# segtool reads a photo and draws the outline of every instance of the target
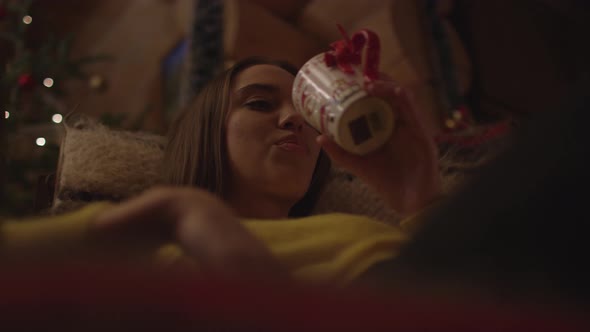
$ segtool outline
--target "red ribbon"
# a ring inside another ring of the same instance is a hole
[[[353,66],[362,64],[362,50],[366,45],[366,54],[365,65],[363,69],[363,73],[366,83],[379,78],[379,65],[380,41],[377,34],[367,29],[363,29],[349,37],[341,25],[336,25],[345,39],[339,40],[330,44],[331,50],[324,53],[324,58],[325,64],[329,67],[337,67],[342,71],[349,74],[355,73]]]

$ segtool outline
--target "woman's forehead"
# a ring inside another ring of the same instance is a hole
[[[233,90],[237,91],[253,84],[275,86],[282,89],[290,89],[294,79],[293,75],[285,70],[275,65],[265,64],[261,64],[259,65],[255,65],[244,70],[237,75],[234,82],[234,86]]]

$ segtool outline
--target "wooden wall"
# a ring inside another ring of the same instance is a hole
[[[474,76],[469,95],[473,104],[483,113],[505,112],[522,113],[556,106],[572,87],[572,83],[578,75],[578,64],[585,62],[583,52],[578,52],[575,46],[584,40],[577,34],[584,19],[573,4],[580,2],[573,0],[525,0],[516,2],[508,0],[480,1],[456,0],[452,18],[462,40],[466,45]],[[164,132],[162,113],[161,61],[187,32],[191,12],[190,8],[192,0],[53,0],[38,2],[40,15],[59,31],[70,31],[76,33],[75,55],[103,53],[113,55],[116,61],[93,66],[90,71],[106,79],[108,88],[102,93],[89,88],[88,82],[77,82],[68,86],[72,96],[67,102],[68,107],[90,115],[97,115],[107,112],[127,114],[130,122],[148,108],[153,109],[144,126],[147,130]],[[306,50],[295,62],[299,62],[322,47],[320,34],[314,37],[307,31],[298,32],[294,25],[306,25],[296,19],[309,1],[287,1],[284,7],[277,7],[274,1],[251,1],[285,19],[284,29],[292,29],[301,40],[309,40],[302,49]],[[253,32],[226,48],[226,56],[231,59],[261,50],[261,45],[252,50],[257,30],[249,24],[257,18],[244,20],[246,9],[238,16],[240,32],[245,35],[248,30]],[[414,33],[401,33],[403,25],[401,21],[398,25],[400,42],[411,46],[412,39],[401,40]],[[272,49],[297,55],[284,46],[268,45],[266,49]],[[342,17],[331,12],[324,15]],[[397,15],[397,21],[408,15]],[[396,0],[396,4],[409,0]]]
[[[76,40],[73,50],[73,57],[88,55],[105,54],[113,56],[113,61],[93,65],[89,68],[89,72],[102,78],[106,83],[104,91],[89,88],[89,82],[82,81],[73,82],[67,87],[71,97],[67,99],[67,107],[92,116],[98,116],[106,112],[126,115],[126,125],[133,123],[146,109],[151,110],[143,125],[144,129],[162,133],[165,129],[162,112],[162,91],[161,62],[171,49],[185,36],[191,11],[191,0],[87,0],[83,1],[67,0],[55,0],[39,3],[37,10],[50,14],[41,16],[52,23],[58,31],[75,33]]]

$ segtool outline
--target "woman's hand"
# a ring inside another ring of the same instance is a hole
[[[243,227],[231,209],[220,200],[206,191],[186,188],[157,188],[149,191],[136,198],[112,208],[98,216],[93,222],[91,228],[91,235],[95,243],[100,243],[114,250],[113,254],[117,254],[118,246],[123,251],[140,252],[150,247],[174,241],[178,242],[187,254],[195,259],[200,269],[214,273],[227,275],[262,274],[274,276],[286,276],[286,274],[267,248]]]
[[[359,156],[346,152],[325,135],[318,136],[317,141],[336,164],[354,174],[376,189],[396,212],[407,215],[415,213],[435,199],[441,192],[441,178],[438,166],[438,153],[434,141],[427,133],[423,120],[417,111],[410,95],[404,90],[396,86],[391,80],[383,78],[372,83],[368,89],[369,94],[382,98],[388,101],[393,106],[395,126],[391,138],[381,149],[364,156]]]

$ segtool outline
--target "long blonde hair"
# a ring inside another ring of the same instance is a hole
[[[165,183],[177,186],[195,186],[206,190],[222,198],[226,197],[230,176],[227,158],[226,130],[224,125],[228,116],[231,88],[234,78],[242,71],[255,65],[268,64],[280,67],[293,75],[297,74],[297,68],[285,62],[275,61],[257,57],[242,60],[208,83],[199,93],[188,107],[180,113],[173,123],[169,131],[169,138],[165,154],[163,174]],[[302,199],[290,210],[290,217],[303,216],[309,214],[330,168],[330,163],[328,158],[322,150],[319,156],[309,189]]]

